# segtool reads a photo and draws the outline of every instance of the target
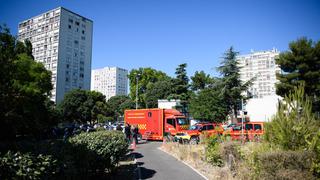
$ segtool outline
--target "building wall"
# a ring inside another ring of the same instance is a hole
[[[165,100],[158,100],[158,108],[167,109],[172,109],[176,107],[176,106],[180,106],[181,105],[181,101],[179,100],[171,99],[173,100],[169,100],[163,99]]]
[[[127,74],[128,76],[128,71],[124,69],[116,67],[107,67],[100,69],[92,70],[91,83],[91,90],[94,90],[100,92],[105,95],[107,100],[114,96],[119,95],[127,95],[128,93],[128,79]]]
[[[51,100],[59,102],[63,99],[65,93],[75,88],[86,89],[90,89],[90,85],[92,44],[92,21],[77,14],[65,9],[66,8],[59,7],[19,23],[18,40],[23,41],[27,39],[31,41],[33,48],[33,55],[36,61],[43,63],[47,69],[52,72],[52,81],[53,87]],[[83,31],[77,32],[68,30],[69,21],[69,16],[80,21],[79,26],[85,25],[85,39],[82,39],[81,32]],[[75,58],[69,55],[75,52],[82,53],[84,54]],[[77,39],[79,48],[68,42],[73,42]],[[74,79],[76,79],[75,83],[69,82]],[[69,76],[73,76],[68,80]]]
[[[261,122],[267,122],[271,121],[273,116],[276,114],[278,107],[278,102],[283,99],[282,98],[276,95],[271,95],[273,96],[266,96],[262,98],[258,98],[252,99],[249,100],[246,106],[246,110],[250,119],[250,121]]]
[[[275,83],[277,82],[276,77],[276,72],[280,72],[280,68],[275,64],[275,58],[279,55],[279,51],[275,49],[268,51],[263,51],[253,52],[249,54],[245,55],[238,56],[238,61],[241,68],[240,73],[240,79],[245,82],[253,78],[255,78],[252,86],[249,90],[252,94],[254,98],[262,98],[265,96],[275,95]]]
[[[277,111],[278,101],[281,100],[281,97],[277,96],[276,93],[275,83],[277,82],[276,76],[276,72],[280,72],[280,68],[275,64],[275,58],[279,55],[279,51],[272,49],[273,50],[265,51],[251,52],[250,54],[238,56],[237,59],[241,68],[240,73],[240,78],[242,82],[246,82],[253,78],[255,78],[252,86],[249,90],[254,98],[248,100],[245,106],[250,121],[270,121]]]

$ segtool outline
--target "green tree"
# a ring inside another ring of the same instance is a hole
[[[172,86],[171,81],[162,80],[154,83],[150,83],[148,84],[145,96],[146,96],[146,107],[149,108],[157,108],[158,106],[158,100],[161,99],[167,99],[167,98],[170,94],[172,90]]]
[[[222,86],[221,82],[217,79],[211,85],[210,87],[207,87],[201,90],[197,93],[193,95],[190,101],[190,105],[189,106],[190,112],[195,119],[205,120],[213,122],[223,122],[228,114],[228,107],[224,98],[223,94],[221,94],[221,90]]]
[[[146,107],[146,99],[145,94],[149,83],[154,83],[161,80],[171,79],[164,72],[155,70],[156,69],[148,68],[140,68],[138,69],[134,69],[128,74],[130,85],[130,94],[131,99],[135,101],[136,99],[136,95],[137,79],[138,77],[138,101],[139,107]]]
[[[240,67],[238,66],[238,62],[236,58],[238,54],[238,52],[234,51],[233,47],[230,47],[224,54],[224,56],[220,67],[218,67],[218,70],[222,76],[222,86],[221,93],[222,93],[227,104],[229,113],[233,115],[233,119],[234,118],[236,117],[238,108],[241,103],[241,99],[245,100],[248,98],[244,96],[243,97],[242,93],[247,91],[250,86],[252,83],[252,81],[245,82],[241,82],[239,73],[240,71]]]
[[[107,102],[108,106],[109,105],[111,113],[111,116],[115,118],[116,120],[119,116],[123,116],[124,114],[124,110],[127,109],[133,109],[135,107],[135,103],[130,99],[130,97],[123,95],[117,95],[119,96],[114,96],[110,98]]]
[[[197,70],[194,75],[194,76],[191,77],[192,82],[191,83],[191,90],[196,91],[201,90],[208,86],[208,85],[212,83],[212,80],[209,74],[207,74],[203,71],[198,72]]]
[[[280,82],[276,84],[276,93],[283,97],[288,94],[300,83],[305,83],[305,92],[311,99],[313,103],[313,112],[320,112],[320,49],[320,41],[314,42],[305,38],[301,38],[296,41],[289,43],[289,51],[283,52],[279,56],[276,60],[276,62],[280,67],[283,73],[277,73],[277,78]]]
[[[180,111],[187,116],[188,116],[188,104],[192,93],[193,92],[189,91],[189,79],[187,75],[186,69],[187,65],[186,63],[182,63],[184,64],[180,64],[176,69],[176,73],[175,71],[176,76],[175,78],[171,80],[172,87],[172,91],[170,95],[169,94],[168,99],[180,99],[181,101],[181,107]]]
[[[73,122],[73,121],[81,123],[85,123],[89,122],[92,123],[97,121],[102,118],[107,116],[108,114],[108,106],[106,103],[105,97],[102,93],[93,91],[82,90],[78,89],[75,89],[67,93],[62,101],[58,106],[65,120]]]
[[[0,84],[0,122],[1,120],[0,137],[3,140],[14,139],[16,135],[21,135],[28,134],[39,135],[41,131],[47,129],[54,124],[54,116],[51,116],[54,111],[50,105],[48,97],[52,88],[51,81],[51,73],[45,69],[43,65],[34,61],[32,55],[32,48],[31,44],[28,40],[24,43],[17,41],[10,33],[8,28],[0,26],[0,73],[1,77]]]
[[[187,75],[186,69],[187,65],[186,63],[182,63],[184,64],[180,64],[176,69],[175,75],[176,73],[176,78],[172,79],[173,91],[169,98],[172,99],[179,99],[186,102],[188,101],[190,97],[189,86],[189,79]]]

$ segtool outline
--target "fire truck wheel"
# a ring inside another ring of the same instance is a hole
[[[198,144],[198,138],[196,137],[191,137],[190,142],[188,142],[192,145],[194,145]]]

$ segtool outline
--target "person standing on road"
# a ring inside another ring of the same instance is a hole
[[[139,134],[138,130],[139,132],[138,125],[134,125],[133,132],[133,137],[137,145],[138,143],[138,135]]]
[[[130,143],[131,135],[131,128],[130,124],[126,123],[125,128],[125,134],[127,142]]]

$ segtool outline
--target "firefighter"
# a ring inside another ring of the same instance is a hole
[[[131,128],[130,124],[126,123],[124,132],[125,132],[126,139],[128,143],[130,143],[131,135]]]

